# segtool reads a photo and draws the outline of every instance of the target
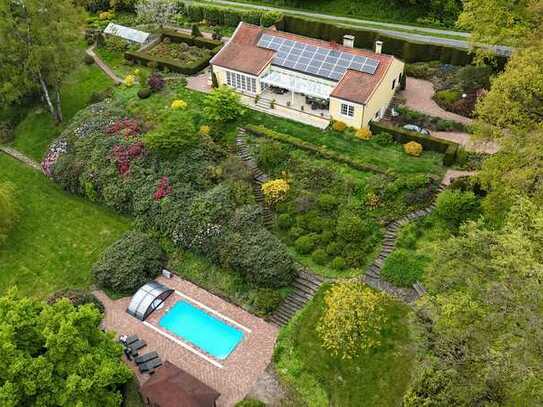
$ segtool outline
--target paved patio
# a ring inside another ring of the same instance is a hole
[[[224,360],[216,360],[209,356],[205,359],[172,340],[162,334],[167,332],[158,326],[159,319],[178,301],[185,298],[173,293],[160,309],[154,312],[145,323],[125,313],[131,297],[114,300],[109,299],[102,291],[95,291],[96,295],[104,304],[106,310],[103,325],[106,330],[115,331],[117,335],[124,334],[137,335],[148,343],[143,352],[157,351],[162,359],[170,361],[221,393],[217,403],[217,407],[228,407],[243,399],[263,373],[270,362],[278,332],[276,327],[229,303],[189,282],[176,277],[169,279],[160,276],[157,281],[208,307],[248,329],[243,331],[244,338],[234,351]],[[144,382],[148,376],[139,374],[133,362],[127,362],[136,373],[140,382]],[[197,349],[194,345],[185,342],[190,347]]]

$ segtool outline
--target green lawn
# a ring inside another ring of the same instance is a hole
[[[130,228],[131,220],[115,214],[111,211],[82,199],[64,192],[43,175],[26,167],[8,156],[0,153],[0,182],[7,181],[13,184],[18,192],[18,200],[22,208],[21,219],[0,251],[0,292],[16,285],[23,294],[36,296],[42,298],[58,289],[88,287],[91,282],[90,269],[103,250]]]
[[[332,357],[322,348],[315,329],[322,312],[326,287],[321,289],[309,305],[282,330],[279,337],[274,357],[276,369],[287,385],[293,389],[308,406],[315,407],[335,406],[348,407],[368,406],[377,407],[400,406],[403,395],[411,379],[411,371],[414,360],[414,350],[411,343],[407,321],[409,310],[406,306],[398,303],[394,306],[389,315],[388,332],[382,349],[350,360],[344,360]]]
[[[62,105],[64,117],[64,124],[59,125],[55,124],[45,106],[40,105],[30,110],[27,115],[18,125],[15,129],[15,140],[11,146],[26,154],[37,161],[41,160],[49,144],[59,135],[63,128],[77,112],[88,104],[93,93],[103,91],[112,85],[112,81],[95,65],[87,66],[82,63],[71,74],[62,88]]]

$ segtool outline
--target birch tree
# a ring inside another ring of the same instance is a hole
[[[0,2],[0,103],[5,105],[14,103],[31,94],[39,93],[56,123],[62,121],[61,96],[60,88],[63,81],[76,63],[78,44],[82,22],[82,15],[70,0],[6,0]]]

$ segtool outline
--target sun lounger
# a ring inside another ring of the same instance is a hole
[[[160,358],[154,358],[147,362],[139,365],[139,369],[141,373],[147,373],[152,374],[154,371],[154,369],[162,365],[162,362]]]
[[[146,343],[142,340],[138,340],[128,345],[128,349],[129,349],[132,356],[137,356],[137,351],[141,349],[146,346]]]
[[[141,364],[151,361],[151,360],[159,357],[158,353],[154,351],[150,352],[149,352],[136,358],[135,357],[135,361],[138,365]]]

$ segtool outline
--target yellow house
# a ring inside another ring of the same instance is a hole
[[[230,40],[211,61],[212,71],[219,85],[229,86],[246,95],[255,97],[256,103],[262,108],[279,106],[324,119],[341,121],[354,128],[367,127],[371,120],[378,120],[383,117],[395,93],[400,88],[405,64],[393,56],[382,53],[382,42],[375,42],[375,52],[354,48],[354,36],[345,35],[343,45],[256,26],[245,23],[240,23]]]

